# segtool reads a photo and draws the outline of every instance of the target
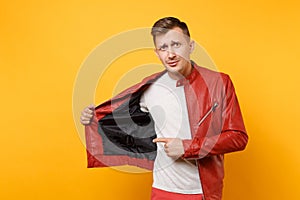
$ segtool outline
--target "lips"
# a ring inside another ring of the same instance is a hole
[[[175,67],[178,63],[180,61],[170,61],[166,63],[171,67]]]

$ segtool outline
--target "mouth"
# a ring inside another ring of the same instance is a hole
[[[171,61],[167,62],[167,64],[171,67],[176,67],[179,61]]]

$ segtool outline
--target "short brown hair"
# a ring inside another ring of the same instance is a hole
[[[153,28],[152,26],[151,35],[153,36],[153,40],[155,44],[155,39],[157,35],[161,34],[165,34],[166,33],[170,30],[176,27],[178,27],[182,29],[183,33],[189,37],[190,37],[190,34],[187,26],[185,22],[183,22],[178,19],[174,17],[167,17],[160,19],[154,23]]]

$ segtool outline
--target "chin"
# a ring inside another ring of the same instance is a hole
[[[168,65],[165,65],[165,69],[166,67],[167,71],[174,72],[178,72],[180,70],[178,66],[172,67]]]
[[[170,66],[166,67],[166,70],[171,73],[175,75],[178,75],[182,73],[180,73],[181,69],[180,67],[168,67]]]

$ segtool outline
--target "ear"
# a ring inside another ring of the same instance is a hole
[[[189,45],[190,53],[190,54],[194,51],[195,43],[193,40],[191,40]]]

